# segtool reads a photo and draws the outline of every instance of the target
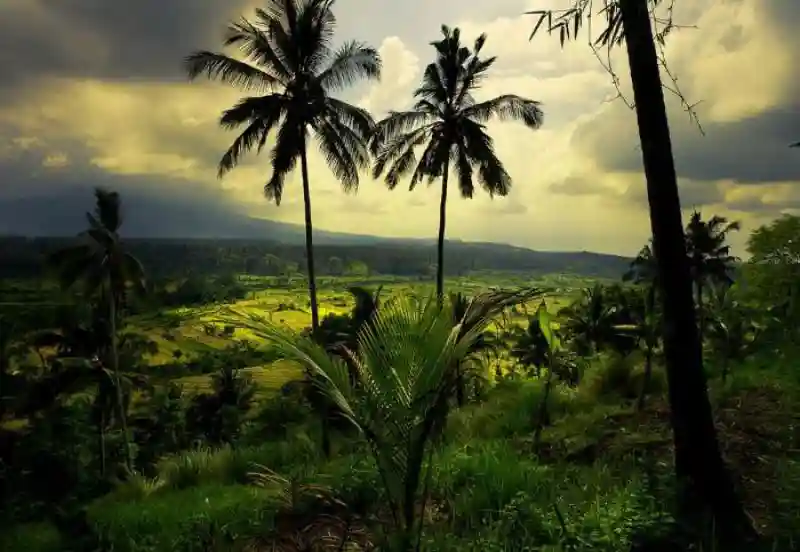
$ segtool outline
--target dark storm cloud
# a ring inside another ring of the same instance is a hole
[[[756,115],[735,122],[713,123],[704,120],[703,104],[697,108],[707,136],[702,136],[684,113],[677,100],[667,94],[676,166],[681,177],[694,180],[732,180],[745,185],[774,182],[800,181],[800,162],[796,151],[787,148],[800,134],[800,63],[793,66],[794,77],[787,84],[782,95],[790,100]],[[627,172],[638,172],[642,171],[641,150],[634,147],[639,142],[634,119],[623,105],[615,104],[598,118],[583,125],[575,134],[573,142],[576,146],[596,158],[602,167],[610,171]],[[800,2],[793,0],[761,0],[759,7],[763,16],[769,23],[765,25],[767,32],[782,39],[786,52],[800,52],[800,35],[796,32],[800,24]],[[738,27],[732,26],[723,38],[723,47],[729,50],[739,50],[750,38]],[[620,137],[619,143],[609,148],[608,127],[625,121],[615,134]],[[757,73],[758,67],[743,67],[742,70]],[[731,74],[731,86],[736,87],[737,76]]]
[[[729,179],[745,184],[785,181],[800,181],[800,164],[796,150],[789,149],[788,145],[797,137],[800,130],[800,102],[794,104],[776,107],[760,114],[737,122],[705,124],[705,137],[678,116],[673,116],[673,144],[675,160],[680,176],[695,180],[718,180]],[[603,137],[598,134],[590,138],[591,142],[582,146],[588,146],[594,151],[603,151],[598,160],[607,170],[623,172],[637,172],[641,170],[641,152],[630,147],[618,147],[612,150],[602,147]],[[635,133],[631,138],[632,143],[636,138]]]
[[[678,183],[680,195],[681,206],[686,209],[696,208],[723,203],[725,200],[725,194],[718,188],[714,182],[695,181],[679,179]],[[643,177],[641,182],[628,186],[623,195],[624,198],[644,208],[649,208],[646,183]]]
[[[257,234],[259,225],[247,216],[242,207],[235,204],[230,194],[212,185],[205,186],[165,177],[131,176],[113,175],[88,164],[74,154],[70,157],[71,165],[63,169],[42,167],[43,154],[33,148],[12,160],[5,160],[3,164],[3,185],[0,189],[0,234],[49,235],[72,235],[82,230],[86,225],[84,213],[93,208],[93,189],[99,186],[118,191],[122,197],[125,220],[123,233],[130,236],[191,237],[244,237]]]
[[[217,48],[226,22],[245,4],[246,0],[17,0],[4,0],[0,5],[0,72],[3,76],[0,88],[16,87],[41,77],[56,76],[133,79],[183,79],[180,64],[182,58],[196,48]]]

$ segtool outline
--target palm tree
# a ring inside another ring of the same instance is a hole
[[[605,346],[612,343],[614,335],[613,326],[619,306],[613,303],[604,286],[596,283],[593,287],[583,289],[579,298],[571,304],[560,311],[558,316],[563,320],[562,330],[572,338],[579,354],[586,355],[601,351]]]
[[[726,382],[732,362],[744,360],[752,352],[759,333],[759,327],[754,321],[756,314],[737,301],[729,288],[720,286],[716,286],[712,288],[713,309],[710,315],[708,336],[721,362],[722,382]]]
[[[524,330],[517,325],[512,335],[514,342],[509,353],[526,369],[534,368],[536,377],[541,377],[541,369],[547,365],[548,342],[541,328],[538,316],[529,316],[527,326]]]
[[[122,373],[117,375],[104,366],[102,359],[97,357],[89,358],[66,355],[63,351],[47,361],[47,372],[30,382],[18,408],[18,413],[25,416],[30,416],[40,412],[46,412],[78,393],[94,390],[90,413],[91,422],[98,430],[98,447],[101,475],[106,475],[106,433],[117,417],[125,415],[134,388],[141,389],[148,388],[146,378],[138,374]],[[123,407],[119,407],[120,394],[122,395]],[[127,451],[125,461],[129,460]]]
[[[658,267],[657,261],[653,252],[652,237],[647,245],[642,247],[638,254],[630,264],[628,271],[623,276],[623,281],[647,286],[647,294],[646,298],[647,308],[651,310],[655,308],[655,301],[657,292],[660,286]]]
[[[755,530],[733,486],[729,472],[721,454],[710,402],[694,305],[691,275],[686,250],[678,185],[656,42],[663,44],[668,31],[674,29],[670,22],[662,31],[654,33],[651,7],[660,0],[612,0],[602,9],[608,24],[593,43],[608,47],[624,45],[627,53],[647,190],[654,250],[661,284],[664,324],[664,346],[675,453],[675,473],[684,483],[686,504],[697,502],[697,498],[717,516],[719,526],[729,530],[721,537],[754,537]],[[539,20],[531,36],[548,20],[547,31],[559,31],[561,42],[575,38],[584,21],[591,21],[593,2],[575,0],[570,8],[558,12],[551,10],[538,11]]]
[[[686,244],[692,278],[695,287],[699,334],[702,343],[705,330],[705,322],[704,291],[708,285],[723,285],[729,287],[733,282],[731,276],[732,266],[738,259],[730,254],[730,246],[725,243],[729,233],[740,229],[740,225],[737,221],[730,222],[724,217],[714,216],[707,221],[702,220],[702,216],[699,211],[694,211],[686,228]]]
[[[248,329],[271,343],[284,356],[318,375],[320,388],[349,422],[368,439],[385,487],[390,508],[399,532],[399,550],[409,550],[413,536],[421,530],[420,515],[417,506],[421,498],[424,513],[431,469],[432,441],[443,432],[455,383],[454,367],[468,356],[473,343],[498,315],[513,304],[520,304],[539,294],[536,289],[515,292],[497,291],[473,297],[463,319],[455,324],[449,306],[440,307],[437,301],[429,300],[421,303],[407,297],[388,303],[381,308],[372,322],[358,336],[358,349],[350,355],[357,370],[358,382],[352,382],[350,366],[340,357],[331,354],[310,337],[297,334],[288,328],[272,324],[261,316],[230,311],[227,320]],[[464,333],[461,328],[468,324],[472,328]],[[428,472],[423,474],[427,462]]]
[[[464,407],[467,397],[467,383],[471,380],[474,384],[473,390],[480,388],[481,381],[480,368],[486,367],[483,360],[488,353],[496,353],[501,343],[493,337],[497,336],[487,328],[478,335],[474,340],[465,359],[454,367],[455,379],[455,400],[458,407]],[[465,335],[472,331],[472,325],[481,321],[481,316],[466,317],[472,301],[463,293],[452,293],[450,297],[450,309],[453,315],[454,323],[461,323],[460,333]]]
[[[317,328],[319,321],[313,250],[313,234],[307,152],[309,129],[313,131],[329,167],[346,191],[356,190],[359,182],[359,169],[370,165],[366,143],[375,123],[368,112],[329,95],[363,78],[376,79],[380,76],[381,62],[376,49],[351,40],[335,51],[331,44],[337,22],[332,11],[334,0],[266,0],[266,8],[256,10],[255,21],[242,20],[229,25],[224,45],[238,47],[245,59],[241,60],[222,53],[198,51],[185,58],[185,68],[191,80],[203,74],[210,78],[260,95],[246,97],[222,114],[219,125],[227,129],[244,128],[219,162],[218,174],[220,178],[236,166],[246,152],[254,149],[261,153],[271,133],[276,135],[271,157],[272,173],[264,188],[265,197],[280,205],[286,176],[294,170],[299,158],[303,185],[308,282],[313,328]]]
[[[436,60],[426,67],[421,84],[414,93],[415,103],[411,110],[391,113],[377,125],[370,145],[376,158],[373,171],[375,179],[385,172],[385,182],[390,189],[395,189],[401,177],[411,173],[410,190],[426,177],[429,183],[440,177],[442,184],[440,201],[436,283],[437,297],[442,303],[444,291],[444,244],[450,164],[456,169],[460,194],[465,198],[472,198],[475,192],[473,175],[477,171],[478,182],[491,195],[507,196],[512,184],[511,178],[495,152],[492,139],[486,132],[485,122],[494,117],[519,120],[534,130],[541,125],[543,116],[539,103],[516,95],[506,94],[478,103],[473,96],[497,58],[493,57],[483,58],[480,54],[486,40],[485,34],[477,37],[472,50],[461,44],[460,30],[442,26],[443,39],[431,43],[436,50]],[[415,151],[423,147],[423,152],[418,162]]]
[[[117,407],[126,447],[126,461],[128,469],[132,469],[132,463],[119,367],[118,328],[121,307],[129,287],[141,293],[145,288],[144,271],[140,262],[123,248],[118,231],[122,225],[121,203],[118,193],[98,188],[95,192],[96,205],[94,213],[86,213],[90,228],[82,233],[78,244],[53,253],[47,260],[57,271],[62,287],[69,288],[82,279],[87,296],[99,295],[99,303],[107,312],[108,335],[110,346],[111,368],[117,383]]]
[[[633,338],[637,345],[644,348],[645,360],[645,367],[642,385],[636,404],[636,409],[641,412],[644,408],[646,396],[652,377],[652,372],[654,357],[661,341],[662,327],[660,313],[656,311],[656,306],[653,300],[652,285],[644,290],[644,296],[638,301],[629,301],[626,310],[632,319],[616,325],[615,329],[623,336]]]

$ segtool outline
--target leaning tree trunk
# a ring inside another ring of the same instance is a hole
[[[702,363],[702,355],[696,322],[690,273],[686,250],[678,189],[665,103],[647,0],[619,0],[632,82],[647,188],[654,247],[662,293],[664,313],[664,344],[675,452],[676,474],[687,490],[712,511],[717,520],[717,527],[749,536],[754,535],[754,529],[734,489],[729,472],[721,456]]]
[[[131,456],[131,451],[122,387],[122,382],[119,370],[119,357],[117,337],[117,319],[116,296],[109,280],[108,287],[108,295],[109,307],[112,369],[115,379],[115,383],[117,407],[121,426],[123,434],[123,442],[125,450],[125,464],[128,471],[132,473],[133,468]]]
[[[317,331],[319,324],[319,319],[315,270],[313,244],[313,233],[310,189],[306,148],[305,131],[302,131],[301,161],[301,165],[304,205],[305,229],[305,240],[307,264],[309,296],[311,305],[312,330]]]
[[[442,177],[442,187],[439,211],[439,225],[437,245],[437,258],[436,291],[437,299],[439,305],[443,305],[444,289],[444,249],[446,222],[446,214],[449,168],[449,162],[444,165]]]

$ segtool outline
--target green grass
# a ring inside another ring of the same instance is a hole
[[[638,414],[622,399],[630,382],[616,376],[600,386],[596,382],[620,367],[600,358],[577,390],[556,385],[549,406],[555,422],[543,432],[543,447],[538,455],[531,447],[531,434],[543,386],[537,381],[509,382],[495,387],[484,402],[470,405],[450,416],[445,439],[435,456],[424,549],[437,551],[521,550],[561,551],[565,537],[577,546],[572,550],[617,552],[628,548],[641,535],[657,535],[670,527],[671,432],[662,388],[655,388],[648,410]],[[383,510],[382,481],[366,449],[351,444],[329,462],[320,458],[315,440],[300,432],[287,441],[256,446],[186,453],[160,462],[156,480],[133,479],[91,507],[92,518],[118,549],[132,552],[192,550],[190,540],[213,526],[229,528],[243,542],[272,528],[269,513],[277,508],[267,493],[249,488],[250,473],[260,465],[311,484],[330,486],[343,501],[377,514]],[[712,380],[712,395],[719,420],[722,447],[743,487],[742,492],[756,522],[766,533],[782,539],[775,550],[791,550],[788,539],[800,524],[800,463],[797,459],[800,389],[791,359],[780,361],[757,359],[739,367],[732,383],[724,385]],[[759,461],[744,463],[755,453]]]

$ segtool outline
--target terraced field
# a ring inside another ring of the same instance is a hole
[[[277,324],[284,324],[299,332],[311,324],[307,290],[299,286],[288,289],[275,288],[269,278],[250,278],[246,280],[249,289],[248,298],[229,305],[213,305],[190,309],[186,308],[164,311],[157,315],[130,320],[130,330],[147,336],[157,344],[158,352],[147,357],[148,363],[155,367],[167,364],[175,360],[177,353],[184,362],[212,349],[221,349],[236,341],[248,340],[258,346],[258,339],[245,329],[237,328],[232,335],[225,337],[207,332],[206,327],[217,317],[222,307],[232,307],[241,312],[252,313],[265,317]],[[381,285],[381,298],[409,294],[424,296],[433,292],[433,286],[427,282],[371,280],[341,278],[328,282],[319,289],[320,316],[349,312],[353,304],[352,298],[347,290],[348,286],[359,285],[374,289]],[[560,280],[557,276],[540,281],[509,277],[465,278],[451,280],[447,284],[448,292],[472,295],[493,287],[512,288],[522,286],[534,286],[547,290],[546,299],[549,309],[554,313],[570,301],[579,286],[571,279]],[[279,389],[282,384],[298,374],[298,368],[285,362],[278,362],[263,366],[248,366],[245,370],[250,373],[266,394]],[[210,385],[210,375],[193,375],[175,379],[193,391],[203,391]],[[538,299],[511,314],[508,323],[522,325],[527,323],[527,315],[538,307]]]

